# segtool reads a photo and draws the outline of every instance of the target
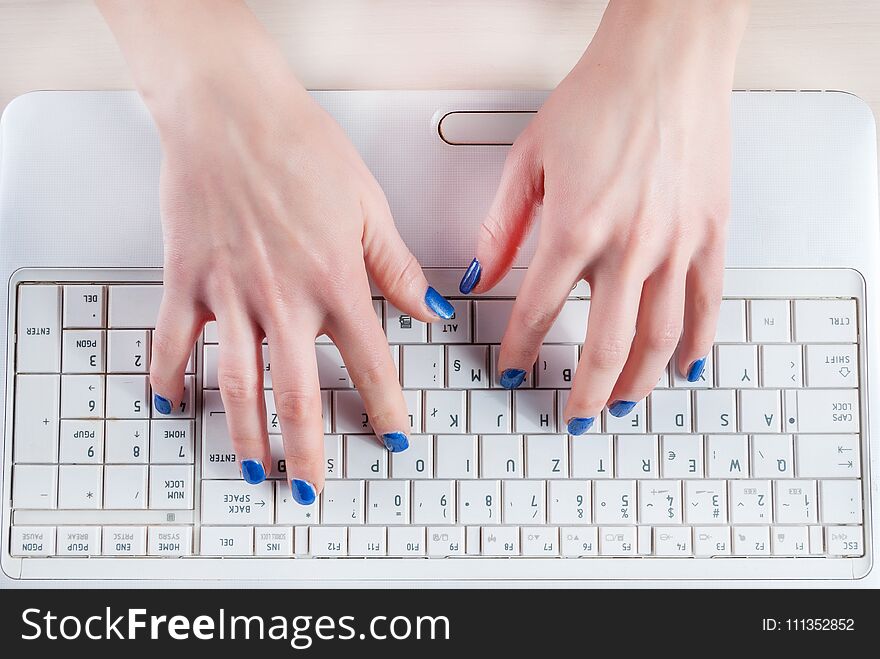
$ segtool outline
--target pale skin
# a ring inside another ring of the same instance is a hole
[[[233,445],[248,480],[259,480],[248,465],[270,466],[260,342],[268,338],[275,400],[294,497],[306,504],[324,487],[323,429],[314,341],[322,332],[332,336],[363,399],[375,433],[390,450],[405,450],[410,427],[396,369],[371,302],[368,276],[391,303],[417,319],[430,322],[447,312],[441,300],[426,294],[430,283],[398,234],[382,190],[341,129],[305,92],[274,42],[243,3],[237,0],[136,0],[96,0],[127,58],[136,84],[154,118],[162,144],[161,204],[164,245],[164,297],[154,337],[150,373],[152,390],[174,406],[183,397],[184,369],[194,342],[206,321],[216,318],[220,341],[219,383]],[[613,401],[638,401],[650,392],[670,358],[685,377],[711,348],[720,300],[729,179],[729,96],[737,47],[748,15],[745,0],[690,2],[612,0],[593,42],[510,150],[496,198],[485,218],[475,254],[482,270],[473,292],[489,291],[507,272],[541,205],[540,239],[502,344],[499,371],[528,370],[536,359],[541,342],[573,284],[584,277],[593,291],[587,336],[565,413],[574,435]]]

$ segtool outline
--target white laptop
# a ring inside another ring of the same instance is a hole
[[[493,195],[508,146],[546,96],[539,92],[343,92],[315,92],[315,97],[342,125],[384,188],[400,232],[438,290],[456,305],[456,327],[426,326],[400,315],[377,295],[376,306],[399,364],[428,351],[444,365],[434,389],[400,372],[413,426],[410,450],[389,456],[361,422],[359,402],[331,345],[319,344],[328,479],[317,503],[300,507],[289,495],[270,391],[265,392],[274,459],[269,480],[255,486],[242,482],[226,430],[214,369],[217,331],[209,324],[194,349],[186,385],[191,405],[171,419],[151,414],[148,374],[150,337],[161,292],[162,247],[158,199],[160,150],[148,112],[132,92],[37,92],[17,98],[4,110],[0,133],[0,334],[5,340],[6,374],[0,381],[2,430],[0,553],[2,586],[58,585],[153,586],[505,585],[723,584],[877,586],[878,502],[878,359],[878,203],[875,123],[868,107],[851,94],[827,92],[734,92],[732,205],[723,306],[715,348],[702,381],[688,384],[670,369],[655,392],[623,420],[605,415],[586,436],[568,436],[560,414],[568,385],[560,370],[575,364],[585,330],[583,321],[558,323],[542,350],[528,389],[501,390],[492,372],[501,329],[534,248],[531,239],[510,276],[488,295],[461,297],[457,281],[473,256],[477,229]],[[569,319],[585,318],[589,304],[587,286],[576,287],[567,302]],[[474,377],[462,378],[455,364],[464,355]]]

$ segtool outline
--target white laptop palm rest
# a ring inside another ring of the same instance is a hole
[[[274,459],[269,480],[254,487],[243,482],[226,432],[216,377],[216,329],[209,324],[196,345],[187,378],[188,405],[171,419],[152,414],[148,375],[151,333],[161,292],[162,247],[158,200],[159,147],[149,115],[131,92],[37,92],[16,99],[5,109],[0,134],[0,335],[5,339],[7,374],[0,379],[2,520],[0,531],[3,585],[237,584],[242,585],[472,584],[771,583],[878,586],[873,554],[878,542],[878,357],[878,217],[875,125],[871,113],[858,98],[841,92],[734,93],[732,206],[723,307],[715,346],[702,381],[690,384],[670,369],[652,395],[623,420],[604,415],[584,437],[568,436],[561,413],[583,338],[589,301],[586,285],[576,288],[543,347],[527,389],[501,390],[493,374],[500,336],[535,243],[530,239],[511,275],[490,294],[463,298],[456,284],[474,254],[478,228],[492,198],[509,144],[546,95],[538,92],[319,92],[314,97],[341,123],[384,188],[400,231],[434,286],[456,305],[456,321],[428,326],[401,316],[376,293],[376,307],[398,361],[413,428],[410,450],[389,456],[371,434],[334,346],[318,341],[328,483],[318,502],[306,508],[291,501],[270,390],[265,391]],[[406,365],[417,359],[438,364],[430,378]]]

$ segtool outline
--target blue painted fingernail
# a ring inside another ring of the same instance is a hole
[[[469,294],[480,281],[482,271],[480,262],[475,258],[474,258],[461,279],[459,286],[459,290],[461,294],[465,295]]]
[[[430,309],[440,317],[444,319],[451,319],[455,313],[455,309],[452,304],[441,295],[434,288],[429,286],[425,295],[425,302]]]
[[[292,495],[295,501],[302,505],[310,505],[316,501],[316,491],[314,486],[310,483],[301,479],[292,479],[290,482]]]
[[[409,446],[408,436],[402,432],[390,432],[382,435],[382,439],[386,447],[390,452],[395,453],[405,451]]]
[[[507,389],[514,389],[519,387],[523,382],[526,375],[526,371],[521,369],[507,369],[502,372],[500,380],[501,386]]]
[[[250,484],[258,484],[262,482],[266,479],[266,475],[265,470],[262,464],[259,460],[251,459],[241,460],[241,473],[244,480]]]
[[[623,417],[630,413],[637,403],[632,401],[616,400],[608,408],[611,415],[615,417]]]
[[[163,397],[157,394],[154,394],[154,405],[156,409],[160,414],[167,415],[171,414],[171,405],[170,401]]]
[[[572,435],[581,435],[587,432],[593,425],[594,421],[594,417],[590,417],[586,418],[582,417],[573,417],[568,421],[567,428],[568,433]]]
[[[705,367],[706,359],[705,357],[695,361],[690,365],[687,376],[687,380],[692,383],[698,381],[702,375]]]

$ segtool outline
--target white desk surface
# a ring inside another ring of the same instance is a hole
[[[546,89],[554,87],[576,61],[595,30],[605,5],[603,0],[251,0],[249,4],[282,45],[304,85],[314,89],[367,88],[489,88]],[[880,108],[880,0],[753,0],[750,24],[740,52],[734,87],[745,89],[840,89],[854,92],[869,102],[877,116]],[[34,89],[131,89],[132,83],[110,33],[90,0],[0,0],[0,108],[17,95]]]

